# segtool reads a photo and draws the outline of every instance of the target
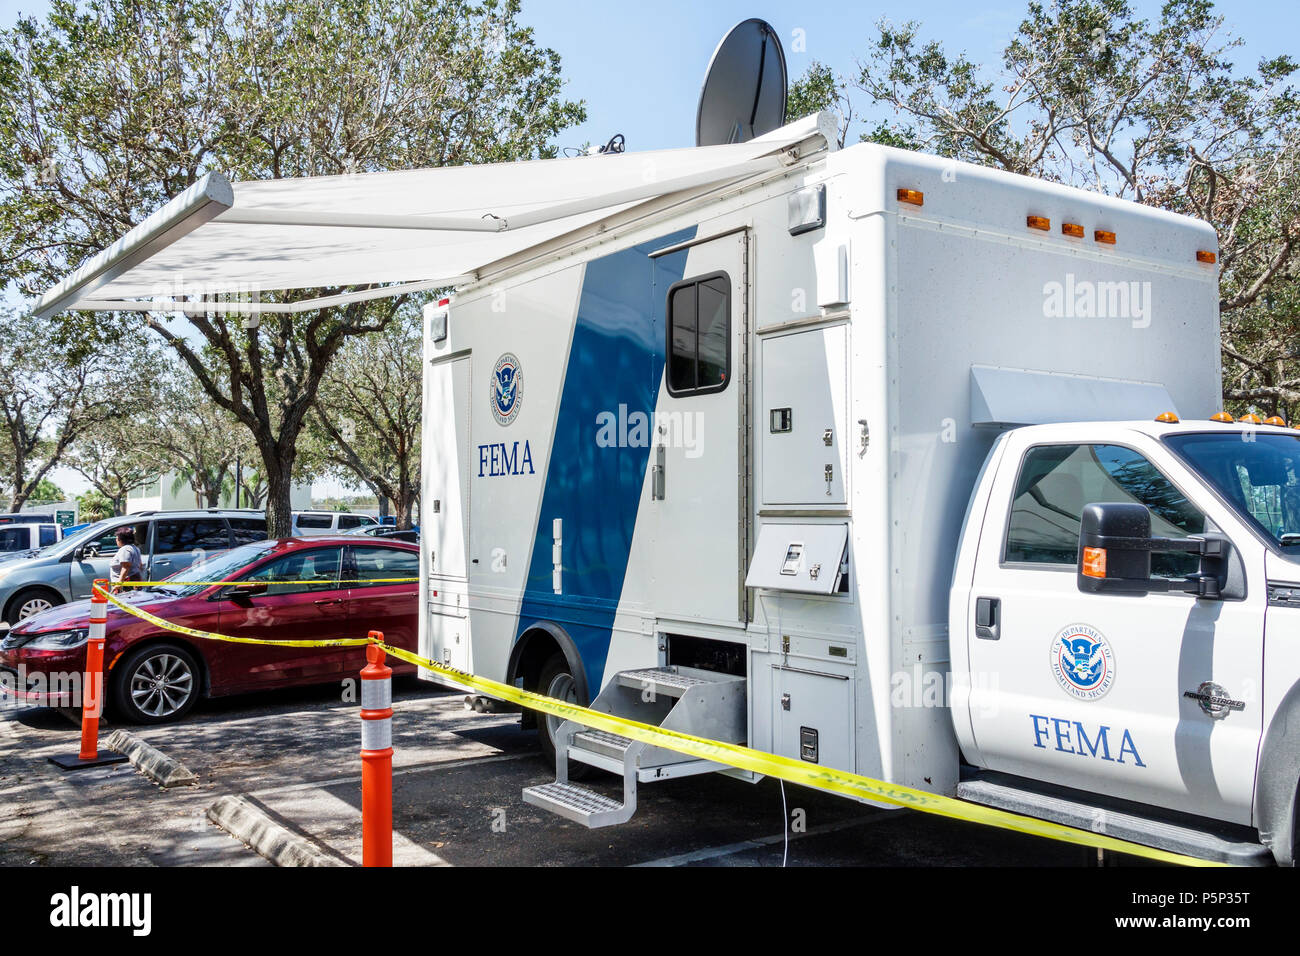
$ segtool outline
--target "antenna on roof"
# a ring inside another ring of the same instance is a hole
[[[784,123],[787,88],[787,70],[781,42],[774,29],[765,20],[750,18],[736,25],[723,38],[712,55],[701,92],[697,111],[696,146],[704,146],[744,142],[781,127]]]

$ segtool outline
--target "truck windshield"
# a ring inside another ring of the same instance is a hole
[[[1256,526],[1287,554],[1300,556],[1300,436],[1231,430],[1220,433],[1170,434],[1163,439],[1177,454],[1212,485],[1246,521]]]

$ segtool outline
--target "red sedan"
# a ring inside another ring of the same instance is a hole
[[[382,631],[388,643],[414,651],[417,644],[418,582],[388,583],[387,579],[417,579],[419,571],[418,547],[404,542],[350,537],[312,537],[262,541],[235,548],[177,575],[178,580],[251,582],[241,587],[171,584],[129,589],[122,599],[173,623],[224,635],[274,640],[312,640],[365,637],[370,630]],[[109,702],[119,716],[136,723],[160,723],[181,718],[201,696],[219,696],[264,689],[337,681],[356,676],[365,661],[362,647],[308,648],[237,644],[194,638],[160,628],[109,604],[104,658]],[[30,617],[13,627],[0,644],[0,686],[12,696],[37,704],[59,705],[79,704],[80,673],[84,667],[90,602],[79,600]],[[389,659],[396,675],[415,673],[415,666]]]

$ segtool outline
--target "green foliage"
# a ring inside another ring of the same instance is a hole
[[[115,515],[116,511],[111,500],[97,490],[92,489],[75,498],[78,508],[78,518],[80,523],[88,523],[101,520]]]

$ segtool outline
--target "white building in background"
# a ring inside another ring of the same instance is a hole
[[[182,481],[178,484],[178,474],[171,470],[154,481],[135,490],[128,495],[126,505],[127,512],[184,510],[207,507],[207,503],[198,499],[188,482]],[[291,491],[291,507],[295,510],[307,510],[312,507],[311,483],[295,483]],[[219,507],[232,508],[236,506],[233,493],[222,497]]]

